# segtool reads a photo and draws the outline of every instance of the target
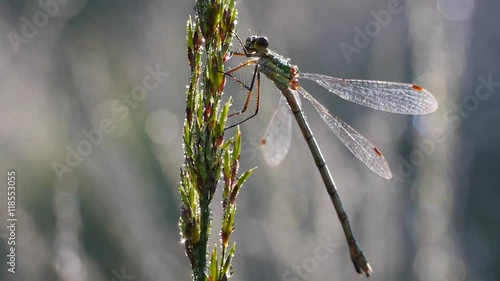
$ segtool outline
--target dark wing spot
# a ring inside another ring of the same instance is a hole
[[[261,145],[265,146],[266,144],[266,139],[264,138],[262,139],[261,140]]]
[[[417,85],[412,85],[412,88],[417,91],[422,91],[423,89],[423,88]]]
[[[382,153],[375,147],[373,147],[373,149],[378,156],[382,157]]]

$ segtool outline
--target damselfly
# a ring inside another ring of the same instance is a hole
[[[372,269],[352,233],[346,212],[343,208],[338,192],[325,161],[301,109],[300,96],[311,102],[323,120],[349,150],[371,170],[382,177],[388,179],[392,179],[392,174],[388,165],[381,152],[360,134],[332,113],[300,86],[298,80],[303,78],[314,81],[329,91],[347,100],[375,109],[394,113],[415,115],[431,113],[437,109],[438,105],[434,97],[427,91],[421,87],[413,84],[379,81],[344,79],[332,77],[320,74],[300,73],[297,66],[291,64],[289,60],[274,52],[269,49],[269,41],[265,36],[249,36],[244,45],[238,37],[243,48],[241,52],[234,52],[234,56],[244,56],[250,59],[225,73],[249,92],[242,110],[232,114],[228,117],[244,117],[228,127],[234,126],[251,118],[257,114],[260,100],[260,73],[266,75],[282,93],[278,107],[269,124],[262,140],[262,146],[265,160],[271,165],[276,165],[281,162],[289,150],[291,135],[291,112],[294,116],[310,149],[343,228],[350,251],[351,258],[358,273],[364,273],[368,276],[372,273]],[[254,66],[251,83],[245,83],[235,75],[236,71],[248,66]],[[255,106],[252,111],[249,105],[255,99]]]

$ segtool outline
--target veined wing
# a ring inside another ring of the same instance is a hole
[[[327,124],[330,128],[339,138],[344,145],[360,160],[369,168],[374,172],[384,178],[388,179],[392,179],[392,174],[386,161],[381,152],[371,143],[346,123],[330,112],[304,89],[301,86],[298,91],[308,100],[311,102],[321,117]]]
[[[285,157],[289,150],[291,141],[292,123],[292,116],[290,108],[286,100],[283,95],[280,95],[278,106],[271,119],[266,129],[261,141],[261,146],[266,163],[270,166],[276,166],[280,164]],[[294,92],[296,100],[300,103],[300,98],[298,94]]]
[[[426,90],[419,86],[412,84],[392,82],[367,80],[341,79],[320,74],[306,73],[301,73],[300,77],[317,82],[321,86],[344,99],[375,109],[394,113],[415,115],[426,114],[433,112],[438,108],[438,104],[434,97]]]

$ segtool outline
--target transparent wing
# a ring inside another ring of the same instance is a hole
[[[369,168],[374,172],[384,178],[391,179],[392,175],[388,164],[380,151],[366,139],[346,123],[330,112],[304,89],[301,86],[298,91],[303,95],[305,99],[309,100],[313,105],[321,117],[327,124],[330,128],[339,138],[344,145],[360,160]]]
[[[415,115],[426,114],[433,112],[438,108],[438,104],[433,95],[426,90],[419,86],[412,84],[392,82],[367,80],[341,79],[320,74],[306,73],[301,73],[300,77],[314,81],[331,92],[339,96],[344,99],[375,109],[394,113]]]
[[[261,146],[266,163],[271,166],[276,166],[280,164],[285,157],[289,150],[291,141],[292,123],[292,114],[286,99],[281,95],[278,106],[271,119],[266,129],[263,137],[261,141]],[[300,105],[300,96],[295,92],[295,96]]]

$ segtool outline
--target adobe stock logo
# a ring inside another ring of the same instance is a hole
[[[89,130],[84,129],[80,132],[85,138],[80,140],[74,147],[67,145],[65,146],[66,154],[64,163],[53,161],[51,166],[59,180],[63,181],[63,174],[71,172],[82,163],[83,159],[88,156],[93,152],[93,148],[99,146],[104,141],[105,137],[115,131],[117,125],[113,120],[120,122],[129,117],[131,109],[137,108],[139,104],[147,98],[150,91],[154,90],[163,82],[165,78],[169,76],[169,73],[160,70],[160,64],[157,64],[155,69],[149,66],[145,67],[147,74],[143,76],[142,84],[134,87],[129,94],[123,95],[119,98],[114,99],[111,103],[109,110],[118,117],[114,119],[106,117],[101,119],[96,123],[98,128],[93,128]]]
[[[31,19],[24,17],[21,18],[21,23],[20,30],[19,34],[15,32],[10,32],[6,35],[16,55],[19,51],[20,45],[28,43],[30,39],[32,39],[38,35],[41,29],[48,25],[50,18],[56,17],[59,13],[61,9],[61,5],[65,5],[72,1],[70,0],[40,0],[37,2],[40,9],[31,15]]]
[[[311,276],[311,274],[317,270],[319,265],[329,259],[336,249],[339,249],[340,243],[332,241],[332,235],[328,235],[325,240],[319,237],[315,240],[319,243],[313,250],[313,254],[304,258],[301,263],[297,265],[293,265],[291,269],[288,269],[282,274],[281,279],[284,281],[293,281],[308,280]]]
[[[429,137],[423,139],[416,143],[416,148],[410,152],[406,159],[401,154],[398,158],[400,162],[394,175],[393,179],[390,184],[392,188],[399,184],[404,182],[416,172],[417,168],[425,164],[426,160],[437,150],[438,146],[443,144],[451,138],[453,134],[462,124],[468,118],[479,109],[482,104],[500,89],[500,80],[494,80],[493,73],[486,76],[478,76],[474,93],[469,94],[459,103],[452,106],[445,114],[443,126],[434,128]]]
[[[124,281],[135,280],[136,276],[135,275],[127,274],[126,269],[125,267],[122,267],[121,272],[118,272],[118,271],[114,269],[110,272],[115,276],[108,280],[110,281]]]
[[[353,45],[345,42],[341,42],[339,46],[347,62],[350,63],[352,55],[361,53],[361,49],[363,49],[370,45],[372,39],[380,34],[383,28],[387,27],[390,23],[393,15],[399,14],[405,9],[399,0],[390,0],[387,5],[386,9],[378,11],[371,10],[370,13],[374,20],[367,22],[362,30],[358,25],[354,27],[355,34],[353,40]]]

